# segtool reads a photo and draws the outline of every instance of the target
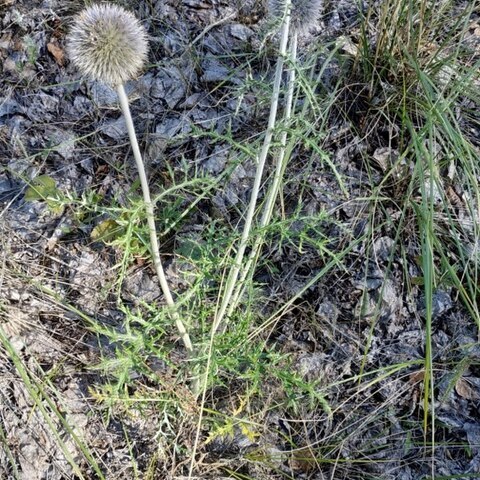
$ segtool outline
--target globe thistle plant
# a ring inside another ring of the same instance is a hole
[[[298,34],[306,31],[315,24],[320,15],[322,7],[322,0],[269,0],[269,14],[276,19],[284,24],[290,16],[290,27],[286,34],[288,38],[288,52],[289,64],[287,83],[287,88],[283,118],[284,124],[288,125],[292,117],[294,90],[296,74],[295,67],[297,56]],[[275,203],[279,190],[285,166],[286,158],[287,128],[280,133],[279,150],[276,156],[275,170],[272,183],[267,194],[259,224],[259,232],[264,232],[272,217]],[[241,273],[240,279],[235,288],[229,308],[227,312],[227,316],[231,315],[237,304],[239,299],[242,294],[247,276],[252,273],[251,269],[256,260],[263,242],[264,233],[259,233],[251,249],[249,257]],[[285,28],[281,31],[285,34]]]
[[[245,280],[253,265],[263,243],[263,233],[259,234],[255,240],[246,264],[242,265],[252,224],[253,218],[266,159],[269,153],[275,127],[279,100],[281,79],[288,50],[289,70],[287,92],[285,103],[284,120],[286,125],[291,121],[295,78],[295,66],[297,55],[297,42],[299,33],[305,32],[316,23],[320,15],[323,4],[322,0],[269,0],[268,4],[270,16],[280,24],[280,43],[275,74],[270,113],[267,130],[257,164],[257,169],[242,236],[233,267],[227,278],[225,290],[212,328],[216,331],[225,317],[231,316],[242,293]],[[262,232],[269,222],[273,213],[274,205],[280,187],[282,176],[285,167],[287,132],[286,128],[281,134],[280,141],[280,149],[276,158],[274,178],[266,199],[258,229]]]
[[[133,14],[116,5],[101,4],[103,5],[94,5],[84,10],[76,16],[67,39],[67,51],[71,60],[82,73],[92,79],[114,86],[122,84],[138,75],[147,58],[148,45],[146,31]]]
[[[232,302],[234,291],[238,286],[237,281],[242,268],[242,263],[248,243],[254,217],[264,169],[274,133],[280,93],[281,82],[285,57],[287,52],[287,45],[289,36],[291,0],[286,0],[285,5],[285,14],[282,18],[280,37],[280,43],[273,85],[273,89],[267,128],[262,148],[257,159],[257,165],[256,172],[242,234],[233,265],[227,277],[222,297],[213,323],[212,332],[214,333],[218,330],[226,315],[230,314],[234,307],[234,302]]]
[[[159,247],[155,223],[154,210],[144,166],[135,132],[124,84],[128,80],[138,76],[147,58],[148,46],[146,30],[132,13],[116,5],[103,4],[88,7],[76,16],[67,39],[67,51],[71,60],[81,73],[92,79],[108,84],[116,89],[124,116],[142,188],[149,230],[152,259],[165,299],[171,309],[175,323],[186,349],[192,354],[193,348],[189,335],[175,308],[175,304],[166,279],[159,252]]]
[[[320,16],[323,4],[323,0],[291,0],[291,6],[290,17],[291,29],[298,32],[306,31],[316,23]],[[269,0],[268,7],[269,15],[275,19],[282,20],[285,15],[287,6],[287,0]]]

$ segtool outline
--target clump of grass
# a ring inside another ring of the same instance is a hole
[[[409,162],[409,174],[396,194],[401,217],[396,232],[397,241],[405,235],[403,229],[406,222],[417,223],[415,237],[408,240],[418,244],[425,304],[425,349],[423,407],[423,427],[426,443],[428,435],[433,450],[435,446],[434,375],[435,352],[432,343],[433,321],[433,298],[437,289],[455,287],[476,324],[480,326],[480,315],[474,299],[478,297],[478,274],[465,250],[465,243],[472,245],[478,242],[478,224],[473,214],[474,206],[479,204],[478,173],[478,150],[469,140],[459,121],[459,115],[467,119],[470,114],[461,107],[466,100],[478,105],[478,97],[473,86],[478,81],[479,61],[471,63],[472,54],[466,51],[464,42],[469,20],[477,2],[467,5],[464,10],[456,10],[450,2],[431,2],[424,0],[417,2],[386,0],[379,10],[369,8],[362,22],[362,30],[353,72],[353,80],[365,84],[369,103],[375,98],[376,106],[371,105],[364,119],[365,130],[376,131],[371,125],[388,123],[390,131],[397,131],[395,140],[389,139],[389,148],[398,149],[400,159],[386,172],[385,177],[376,190],[378,194],[388,189],[387,184],[398,175],[400,162]],[[452,191],[464,192],[465,204],[460,206],[452,203]],[[468,221],[459,217],[455,211],[460,207]],[[369,342],[364,353],[369,350]]]

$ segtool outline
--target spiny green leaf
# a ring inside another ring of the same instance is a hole
[[[30,185],[27,189],[24,197],[26,201],[46,200],[53,197],[58,199],[60,192],[57,187],[54,179],[47,175],[40,175],[35,178],[31,181]]]
[[[115,220],[111,219],[107,219],[99,223],[92,231],[90,236],[93,241],[99,241],[108,242],[116,239],[121,233],[123,229]]]

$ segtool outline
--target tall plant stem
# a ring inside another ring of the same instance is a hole
[[[154,267],[158,277],[161,288],[168,306],[169,306],[178,331],[187,351],[193,354],[193,346],[189,335],[176,309],[175,303],[167,282],[162,264],[159,251],[158,237],[155,224],[154,210],[144,166],[137,139],[129,106],[129,102],[123,84],[117,85],[117,91],[119,98],[122,111],[124,115],[133,152],[141,184],[147,217],[150,239],[150,248]]]
[[[287,0],[285,17],[282,23],[280,45],[275,74],[268,124],[261,152],[258,158],[255,178],[241,239],[237,252],[234,263],[227,278],[223,295],[220,302],[220,307],[216,314],[212,328],[215,333],[223,320],[235,288],[245,252],[247,246],[252,225],[263,173],[266,161],[269,151],[275,127],[279,99],[281,80],[289,33],[290,19],[291,1]]]
[[[236,286],[230,305],[227,312],[227,317],[232,314],[244,289],[246,279],[249,274],[253,273],[253,269],[261,249],[265,235],[264,229],[269,223],[273,214],[275,202],[278,194],[288,158],[286,156],[288,129],[291,120],[293,103],[295,80],[295,74],[297,51],[297,43],[298,35],[296,30],[293,30],[290,40],[289,53],[290,69],[289,67],[287,94],[285,103],[284,120],[284,128],[280,137],[280,147],[276,161],[276,166],[273,181],[268,192],[266,201],[264,205],[258,233],[246,264],[241,272],[240,280]]]

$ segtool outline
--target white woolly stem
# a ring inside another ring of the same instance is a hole
[[[266,201],[263,208],[259,231],[245,267],[244,267],[226,316],[230,316],[236,307],[239,299],[243,292],[245,284],[245,280],[249,273],[253,273],[252,268],[260,252],[265,236],[265,228],[269,224],[272,217],[275,203],[280,187],[286,165],[285,162],[287,139],[288,134],[287,129],[289,125],[292,115],[295,80],[295,66],[297,55],[297,41],[298,37],[297,30],[293,30],[290,41],[290,46],[289,50],[290,58],[290,67],[288,72],[287,93],[285,102],[284,121],[284,129],[281,133],[280,140],[280,148],[278,153],[273,181],[268,192]]]
[[[268,225],[272,217],[275,201],[278,194],[285,167],[285,158],[287,139],[288,134],[287,129],[289,126],[292,114],[294,91],[296,75],[295,74],[297,50],[297,31],[294,31],[291,36],[290,55],[290,61],[291,63],[288,74],[288,85],[285,106],[284,119],[285,129],[282,131],[280,139],[280,149],[278,155],[273,183],[270,189],[264,210],[262,216],[260,226],[262,229]],[[263,236],[257,237],[257,244],[262,241]]]
[[[289,33],[290,19],[291,1],[287,0],[285,17],[282,24],[281,33],[280,45],[275,74],[274,81],[271,105],[267,129],[262,149],[259,155],[254,183],[240,243],[234,263],[228,275],[220,307],[216,314],[212,328],[216,332],[224,317],[231,300],[232,295],[235,288],[238,277],[249,238],[261,183],[264,168],[271,144],[275,126],[284,61],[286,54]]]
[[[122,111],[124,115],[132,148],[141,184],[147,217],[150,237],[150,246],[153,263],[158,277],[160,286],[164,295],[167,304],[171,309],[171,313],[176,325],[177,329],[184,344],[189,353],[193,353],[193,347],[188,333],[178,313],[175,309],[175,303],[169,288],[165,275],[160,256],[157,234],[155,223],[154,210],[144,166],[135,131],[129,106],[129,102],[123,84],[117,85],[117,91],[119,98]]]

